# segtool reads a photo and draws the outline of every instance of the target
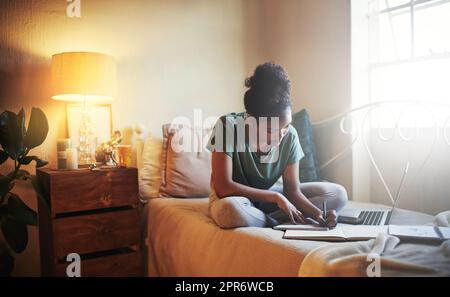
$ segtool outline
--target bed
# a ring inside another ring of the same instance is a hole
[[[216,225],[208,215],[208,198],[190,199],[163,198],[150,200],[143,209],[146,219],[144,223],[145,227],[148,276],[288,276],[302,276],[301,270],[304,259],[320,247],[336,248],[344,246],[350,243],[334,243],[315,241],[281,239],[284,232],[266,228],[251,227],[230,229],[222,229]],[[436,218],[432,216],[407,210],[398,209],[392,218],[392,224],[431,224]],[[421,271],[416,272],[397,266],[394,271],[389,271],[390,275],[450,275],[450,253],[442,255],[436,253],[436,262],[447,261],[436,271]],[[416,251],[439,247],[435,246],[407,243],[401,243],[396,246],[396,251],[411,251],[412,246]],[[385,208],[381,205],[349,202],[349,207],[355,206]],[[433,261],[428,254],[424,260]]]
[[[143,233],[148,276],[299,276],[370,276],[367,270],[374,258],[381,260],[381,273],[374,275],[389,276],[450,276],[450,240],[438,245],[408,242],[400,242],[398,238],[383,234],[375,239],[362,242],[335,243],[316,241],[282,239],[283,232],[267,228],[252,227],[229,229],[220,229],[208,215],[208,198],[204,196],[191,197],[188,199],[158,194],[142,201]],[[156,179],[143,179],[140,172],[140,192],[152,192],[152,188],[159,188],[161,180],[159,159],[165,159],[164,152],[161,158],[161,141],[151,142],[143,138],[142,129],[137,129],[137,163],[141,173],[143,167],[147,168],[149,176],[156,175]],[[392,218],[391,224],[406,225],[439,224],[443,226],[450,226],[450,211],[434,216],[402,209],[396,209]],[[388,206],[349,201],[347,207],[359,207],[379,209]],[[328,161],[325,166],[339,159],[345,151]],[[188,170],[190,174],[195,175],[200,171]],[[146,162],[146,154],[154,155],[148,158],[151,162]],[[180,180],[185,186],[190,184]]]

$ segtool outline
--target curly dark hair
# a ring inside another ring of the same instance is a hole
[[[282,66],[269,62],[257,66],[253,75],[245,80],[245,85],[248,89],[244,96],[244,103],[247,113],[255,117],[263,117],[282,116],[287,110],[291,108],[291,84],[287,74]]]

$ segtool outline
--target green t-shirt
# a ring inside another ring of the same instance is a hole
[[[232,177],[234,181],[247,186],[260,189],[268,189],[281,177],[287,165],[297,162],[304,157],[304,153],[301,147],[296,130],[290,124],[287,132],[281,141],[279,146],[272,148],[267,155],[263,155],[259,156],[255,151],[250,148],[248,137],[246,137],[244,142],[238,141],[238,128],[244,121],[246,113],[231,113],[220,117],[215,126],[208,142],[207,149],[211,151],[218,151],[223,152],[232,158]],[[221,138],[223,141],[216,142],[216,138]],[[237,143],[243,144],[240,147]]]

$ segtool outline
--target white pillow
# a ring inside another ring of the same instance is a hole
[[[161,183],[161,163],[162,155],[163,139],[149,135],[145,141],[142,153],[142,166],[139,172],[139,186],[140,196],[143,201],[153,198],[159,198],[160,196],[159,190]]]

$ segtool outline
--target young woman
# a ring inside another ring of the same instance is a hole
[[[207,147],[212,153],[212,169],[209,214],[221,228],[229,228],[249,226],[266,227],[273,226],[289,220],[294,223],[305,224],[308,217],[330,227],[336,226],[337,220],[337,212],[346,205],[347,195],[345,188],[335,183],[321,182],[299,183],[299,161],[304,155],[295,129],[290,125],[291,113],[290,80],[282,67],[272,63],[265,63],[257,67],[252,77],[246,80],[245,85],[248,89],[244,97],[245,112],[225,114],[217,121]],[[325,199],[328,211],[325,216],[321,210]],[[281,176],[283,181],[283,186],[274,185]]]

